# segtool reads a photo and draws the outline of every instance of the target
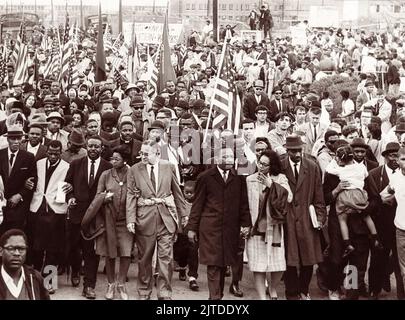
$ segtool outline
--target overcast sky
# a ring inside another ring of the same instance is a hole
[[[106,10],[118,10],[118,6],[119,0],[101,0],[102,8]],[[35,0],[0,0],[0,4],[6,5],[6,3],[16,5],[22,4],[27,5],[35,5]],[[122,0],[123,5],[130,4],[148,5],[152,5],[153,0]],[[90,4],[98,5],[99,0],[83,0],[83,4],[92,5]],[[50,5],[52,0],[36,0],[37,4],[46,5]],[[80,5],[80,0],[68,0],[68,5]],[[166,4],[168,0],[155,0],[155,4],[159,6]],[[67,2],[64,0],[53,0],[54,5],[63,5]]]

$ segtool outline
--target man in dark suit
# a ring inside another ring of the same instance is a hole
[[[120,125],[119,129],[120,133],[120,138],[115,140],[111,142],[111,149],[119,145],[126,145],[130,153],[130,161],[127,165],[131,166],[140,161],[139,151],[141,150],[142,142],[134,138],[134,134],[135,128],[133,122],[129,121],[123,121]]]
[[[32,153],[35,157],[35,161],[37,161],[46,157],[47,147],[41,143],[43,140],[43,130],[42,125],[39,124],[33,123],[29,125],[28,137],[28,141],[21,143],[20,148],[22,150],[28,151],[28,152]]]
[[[192,207],[187,227],[189,240],[194,243],[198,241],[199,245],[200,263],[207,265],[207,275],[210,300],[220,300],[223,296],[225,272],[228,265],[232,265],[236,262],[241,234],[245,237],[250,233],[251,222],[247,199],[246,181],[234,171],[234,154],[231,148],[222,148],[219,153],[217,160],[218,165],[202,173],[197,179],[195,197]],[[231,285],[230,291],[234,290]]]
[[[0,150],[0,173],[4,186],[4,197],[7,201],[7,205],[4,209],[4,220],[0,227],[0,234],[3,234],[7,230],[15,228],[24,230],[26,218],[33,192],[25,188],[25,183],[29,178],[34,179],[37,175],[34,155],[24,150],[20,150],[20,146],[23,136],[23,132],[21,126],[12,126],[8,128],[7,138],[8,142],[8,148]]]
[[[366,154],[369,147],[365,142],[363,138],[354,138],[351,144],[350,144],[353,150],[354,160],[358,163],[363,163],[367,169],[368,172],[378,167],[378,163],[374,161],[370,160],[366,158]]]
[[[274,123],[275,121],[276,115],[281,112],[289,112],[289,105],[287,100],[283,99],[282,100],[282,96],[283,90],[279,87],[275,87],[273,91],[274,93],[275,99],[271,100],[269,106],[269,120]]]
[[[294,196],[292,202],[288,207],[286,227],[287,231],[286,252],[287,268],[284,274],[284,280],[286,292],[286,298],[290,300],[310,300],[309,287],[313,272],[313,266],[323,261],[321,245],[320,232],[314,228],[310,215],[310,206],[313,206],[318,223],[321,227],[326,221],[326,209],[323,197],[322,180],[320,169],[315,162],[303,156],[303,144],[300,137],[295,135],[291,135],[286,138],[286,146],[288,157],[282,160],[283,171],[287,178],[292,192]]]
[[[401,146],[397,143],[393,142],[387,144],[386,148],[382,154],[385,159],[385,164],[370,171],[365,184],[365,188],[369,196],[369,205],[367,211],[373,219],[378,233],[384,249],[381,251],[372,251],[371,256],[369,272],[369,285],[370,299],[377,299],[382,290],[390,290],[390,265],[393,269],[395,274],[397,291],[397,298],[401,300],[405,299],[404,287],[398,261],[395,232],[396,232],[394,221],[397,205],[393,195],[381,194],[390,182],[390,180],[394,173],[399,170],[398,165],[398,151]]]
[[[268,108],[269,108],[270,101],[267,95],[263,92],[264,88],[264,84],[262,80],[256,80],[253,85],[254,91],[253,95],[252,93],[246,95],[243,106],[243,112],[245,119],[247,118],[256,121],[256,116],[255,111],[257,106],[262,105],[263,105]]]
[[[99,257],[95,254],[94,245],[94,240],[87,240],[82,237],[80,232],[81,228],[81,223],[84,215],[95,196],[97,191],[98,180],[102,172],[111,168],[111,164],[100,157],[102,152],[103,146],[101,138],[97,136],[93,136],[87,139],[87,148],[88,156],[72,161],[68,170],[65,181],[69,184],[69,189],[74,188],[67,194],[68,208],[69,206],[68,217],[68,242],[70,247],[69,254],[69,258],[72,270],[71,280],[73,286],[78,286],[80,281],[79,274],[81,263],[80,248],[82,251],[84,262],[84,284],[83,295],[88,299],[95,299],[96,295],[94,289],[96,284],[97,272],[99,261]]]

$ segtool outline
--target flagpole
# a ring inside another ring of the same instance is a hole
[[[204,133],[203,142],[203,143],[207,141],[206,140],[208,134],[209,124],[211,120],[213,109],[213,100],[215,99],[211,99],[209,113],[208,115],[206,128]],[[226,47],[228,45],[226,41],[224,44],[224,47],[221,53],[220,62],[218,69],[218,71],[221,71],[225,55]],[[218,87],[217,86],[217,83],[220,75],[218,74],[217,74],[215,79],[215,83],[214,88]]]

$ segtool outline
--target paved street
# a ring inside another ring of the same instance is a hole
[[[199,292],[193,292],[188,287],[188,282],[179,281],[177,271],[173,276],[173,300],[206,300],[208,297],[208,291],[206,275],[206,267],[200,265],[198,283],[200,287]],[[253,284],[253,275],[245,264],[243,280],[240,286],[244,293],[244,298],[237,298],[228,292],[231,278],[226,278],[225,289],[225,295],[224,299],[231,300],[255,300],[257,297]],[[59,288],[55,294],[50,297],[54,300],[87,300],[81,295],[82,289],[82,284],[77,288],[73,288],[67,280],[66,275],[62,275],[59,280]],[[137,268],[135,264],[131,264],[129,275],[129,281],[127,284],[128,293],[131,300],[137,300],[136,287],[136,280]],[[107,282],[106,277],[102,272],[103,262],[101,262],[96,289],[97,299],[103,301]],[[314,274],[310,289],[310,293],[313,300],[327,300],[328,298],[318,287],[316,283],[316,277]],[[395,280],[393,276],[391,278],[392,289],[390,293],[382,293],[380,299],[388,300],[389,299],[396,299],[395,288]],[[280,300],[284,298],[284,284],[281,283],[278,290]],[[152,299],[157,300],[155,290],[152,295]]]

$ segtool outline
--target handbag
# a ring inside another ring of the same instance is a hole
[[[321,228],[320,224],[319,223],[317,218],[316,211],[313,205],[311,204],[309,207],[309,212],[312,224],[314,229],[320,230]]]

